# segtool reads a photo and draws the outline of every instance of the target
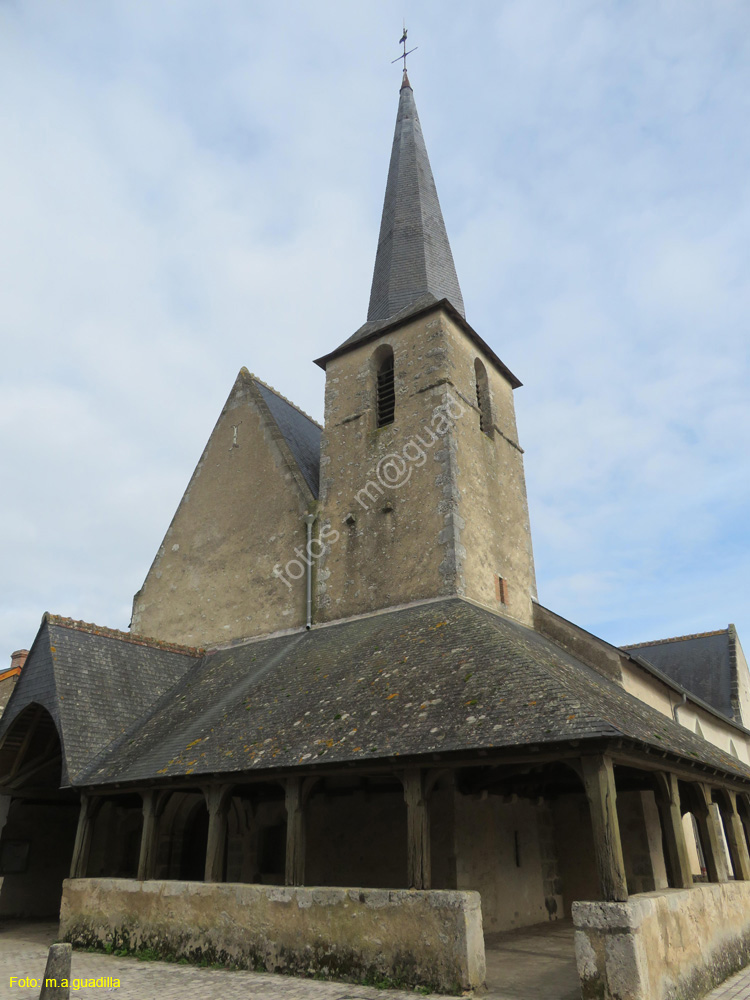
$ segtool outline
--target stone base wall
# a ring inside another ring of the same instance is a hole
[[[450,993],[482,986],[486,974],[480,898],[478,892],[388,890],[344,888],[293,888],[258,885],[116,879],[77,879],[64,882],[59,937],[76,945],[152,950],[166,957],[181,957],[304,976],[320,975],[352,982],[387,980],[398,985],[423,986]]]
[[[730,883],[697,885],[690,889],[656,891],[633,896],[625,903],[577,902],[573,904],[576,955],[584,1000],[689,1000],[700,997],[750,961],[750,882]]]

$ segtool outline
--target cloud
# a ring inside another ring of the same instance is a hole
[[[346,338],[364,320],[397,99],[401,4],[288,3],[79,1],[74,19],[61,5],[0,5],[0,141],[8,153],[0,163],[0,330],[4,359],[0,387],[3,589],[0,635],[7,652],[29,643],[46,609],[121,627],[238,369],[244,364],[320,419],[323,377],[310,361]],[[526,384],[516,395],[520,437],[524,446],[541,601],[615,642],[703,630],[734,621],[750,635],[744,596],[748,559],[748,349],[750,207],[745,99],[750,81],[750,11],[737,1],[712,9],[665,0],[601,6],[588,0],[455,4],[409,0],[406,13],[416,45],[410,69],[470,321]]]

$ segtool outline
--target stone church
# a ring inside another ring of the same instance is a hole
[[[523,466],[513,398],[521,383],[468,321],[409,79],[404,72],[366,323],[316,362],[326,373],[324,427],[242,367],[135,601],[128,633],[45,614],[0,721],[0,917],[61,914],[61,934],[77,943],[158,950],[259,968],[459,990],[483,986],[486,940],[503,931],[573,921],[583,997],[696,997],[750,959],[750,676],[734,629],[616,649],[538,602]]]

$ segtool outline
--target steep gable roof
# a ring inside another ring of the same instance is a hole
[[[251,374],[254,382],[314,497],[317,499],[319,490],[320,450],[320,442],[322,431],[320,425],[274,389]]]
[[[732,718],[736,715],[732,703],[732,664],[730,630],[725,629],[716,631],[633,644],[621,647],[631,653],[636,653],[664,673],[727,717]]]
[[[42,705],[54,719],[63,750],[63,783],[73,782],[95,755],[148,713],[161,696],[172,687],[202,655],[203,651],[141,637],[49,614],[45,614],[21,675],[0,721],[0,741],[23,710],[33,703]]]

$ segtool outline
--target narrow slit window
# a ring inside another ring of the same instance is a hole
[[[377,418],[377,427],[382,427],[394,422],[395,404],[394,361],[392,350],[388,349],[381,359],[377,369],[377,400],[376,404]]]
[[[504,605],[508,605],[508,585],[507,580],[498,575],[495,578],[495,591],[497,600]]]
[[[480,430],[488,436],[492,437],[493,427],[491,408],[489,386],[487,374],[485,367],[479,359],[475,359],[475,366],[476,388],[477,405],[480,423]]]

